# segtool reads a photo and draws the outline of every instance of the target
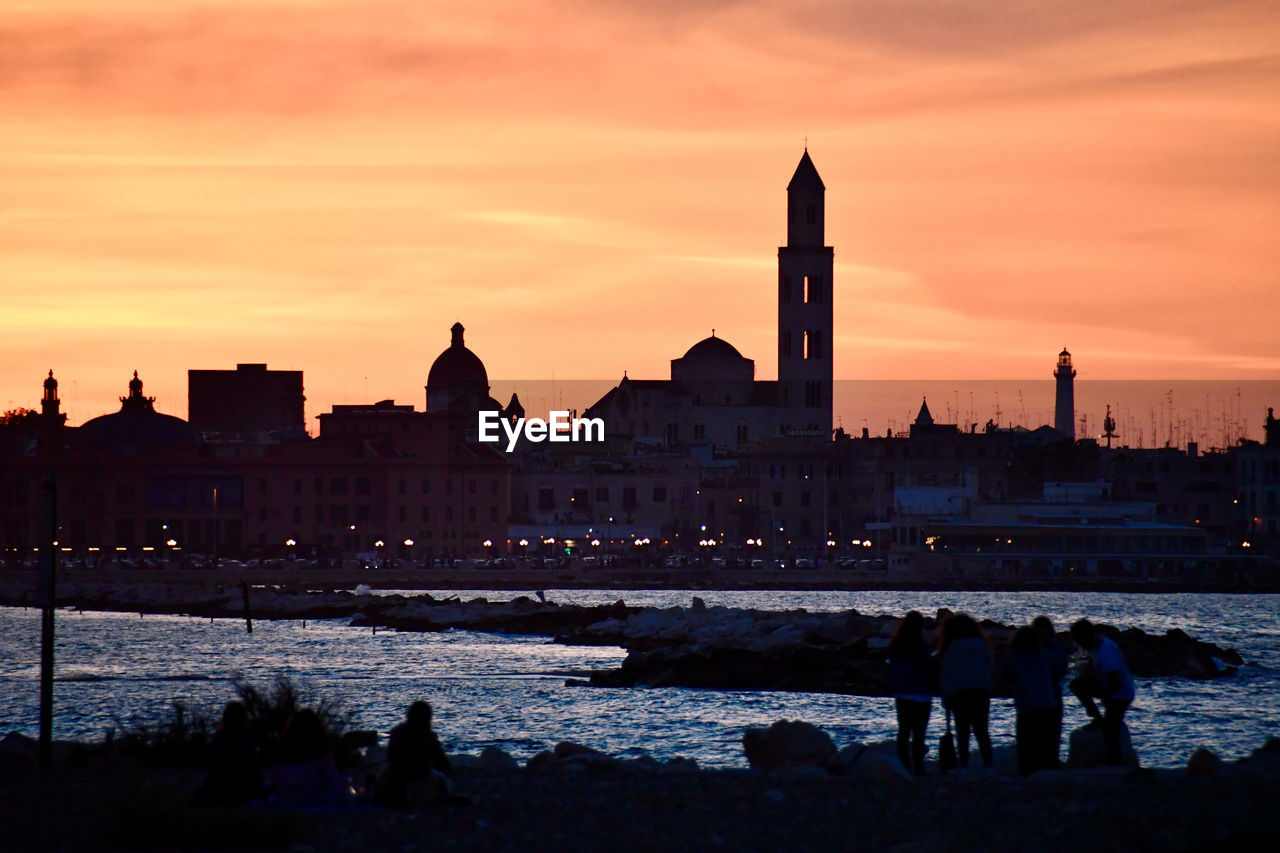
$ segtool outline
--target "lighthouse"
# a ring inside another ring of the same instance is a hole
[[[1057,431],[1074,440],[1075,436],[1074,415],[1074,399],[1073,382],[1076,372],[1073,368],[1070,354],[1065,348],[1059,355],[1055,373],[1056,383],[1055,426]]]

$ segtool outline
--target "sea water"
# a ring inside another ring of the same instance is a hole
[[[411,701],[428,698],[436,708],[436,727],[448,751],[474,753],[492,744],[522,759],[563,739],[624,756],[692,757],[705,766],[744,767],[741,738],[744,728],[784,718],[806,720],[827,730],[839,744],[889,739],[896,729],[891,699],[820,694],[658,688],[610,689],[566,686],[564,681],[621,664],[621,648],[555,645],[545,638],[467,632],[419,633],[351,628],[342,620],[307,621],[257,620],[250,635],[239,620],[61,610],[57,622],[55,737],[100,739],[108,729],[163,721],[175,701],[216,713],[241,680],[266,685],[286,673],[314,696],[336,700],[355,714],[354,724],[387,733]],[[1214,680],[1138,679],[1138,696],[1127,719],[1144,764],[1180,767],[1197,746],[1207,746],[1228,760],[1246,755],[1280,730],[1280,595],[1250,595],[1064,593],[623,591],[548,590],[549,600],[587,605],[623,600],[632,605],[688,606],[695,594],[711,606],[829,611],[853,608],[872,615],[945,607],[1016,625],[1043,613],[1062,628],[1078,617],[1159,633],[1177,627],[1197,638],[1238,650],[1247,663],[1234,676]],[[0,731],[37,731],[40,620],[37,610],[0,607]],[[992,734],[997,744],[1012,742],[1013,714],[1009,700],[992,701]],[[510,598],[518,593],[434,591],[439,596]],[[1084,723],[1083,713],[1068,696],[1066,729]],[[940,734],[943,718],[936,705],[930,735]]]

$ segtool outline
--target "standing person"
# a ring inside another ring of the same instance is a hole
[[[1081,674],[1070,682],[1071,692],[1078,698],[1091,720],[1102,727],[1108,764],[1116,765],[1123,763],[1120,745],[1120,735],[1124,717],[1135,696],[1134,683],[1119,648],[1087,619],[1081,619],[1071,625],[1071,634],[1076,643],[1089,654],[1089,662]],[[1095,697],[1102,699],[1103,713],[1098,710]]]
[[[992,746],[988,728],[988,720],[992,681],[993,657],[989,643],[975,620],[966,613],[951,615],[942,626],[938,655],[940,662],[940,691],[945,705],[954,713],[959,743],[958,756],[961,769],[968,768],[969,736],[971,730],[977,742],[984,768],[990,769],[992,765]]]
[[[1049,650],[1042,646],[1034,628],[1024,625],[1015,632],[1001,667],[1002,677],[1013,685],[1016,716],[1015,739],[1019,773],[1025,777],[1036,770],[1054,768],[1057,763],[1057,748],[1055,721],[1060,719],[1060,692],[1053,674],[1053,662]]]
[[[448,775],[453,768],[432,727],[432,706],[426,701],[416,701],[409,706],[405,722],[392,729],[389,739],[385,767],[376,789],[376,799],[379,804],[390,807],[402,808],[447,797],[450,792]]]
[[[927,751],[925,739],[936,681],[936,665],[926,648],[922,634],[924,624],[922,615],[913,609],[900,622],[888,647],[889,681],[890,691],[894,698],[897,717],[897,753],[902,765],[916,776],[924,775],[924,758]]]
[[[1053,624],[1048,616],[1040,615],[1033,620],[1032,625],[1042,646],[1048,651],[1052,665],[1053,687],[1056,711],[1053,746],[1053,766],[1060,766],[1060,748],[1064,707],[1062,691],[1062,681],[1068,671],[1069,663],[1069,654],[1057,640]]]

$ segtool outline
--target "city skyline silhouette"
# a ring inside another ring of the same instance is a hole
[[[584,17],[568,7],[496,4],[468,12],[382,1],[374,14],[342,4],[165,6],[71,3],[28,9],[14,23],[3,93],[6,334],[0,366],[0,402],[22,406],[34,372],[57,368],[71,409],[86,418],[110,410],[123,374],[138,368],[160,401],[183,398],[186,371],[255,361],[307,372],[315,404],[405,396],[436,352],[437,330],[462,319],[493,375],[573,379],[663,375],[666,361],[714,328],[774,376],[774,256],[785,226],[779,203],[793,163],[807,143],[828,185],[827,243],[835,247],[836,379],[1038,379],[1059,347],[1086,355],[1093,379],[1278,379],[1280,362],[1268,318],[1275,315],[1277,86],[1266,60],[1280,24],[1274,10],[1215,4],[1079,4],[1061,18],[1036,8],[994,17],[979,5],[897,14],[879,2],[826,11],[760,1],[703,11],[660,6]]]

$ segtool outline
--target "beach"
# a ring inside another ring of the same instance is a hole
[[[431,805],[415,811],[392,811],[366,806],[307,813],[235,811],[192,812],[184,804],[201,779],[201,772],[95,765],[47,770],[0,769],[0,812],[12,850],[106,850],[124,848],[214,849],[244,847],[271,840],[270,848],[298,851],[527,850],[872,850],[876,851],[1021,850],[1061,851],[1204,850],[1227,847],[1267,849],[1280,839],[1280,817],[1274,807],[1280,784],[1276,761],[1265,766],[1227,765],[1208,778],[1191,778],[1185,770],[1129,770],[1049,771],[1027,778],[1009,777],[841,778],[814,771],[778,775],[746,770],[692,770],[634,769],[619,765],[455,771],[457,787],[472,798],[468,805]]]

